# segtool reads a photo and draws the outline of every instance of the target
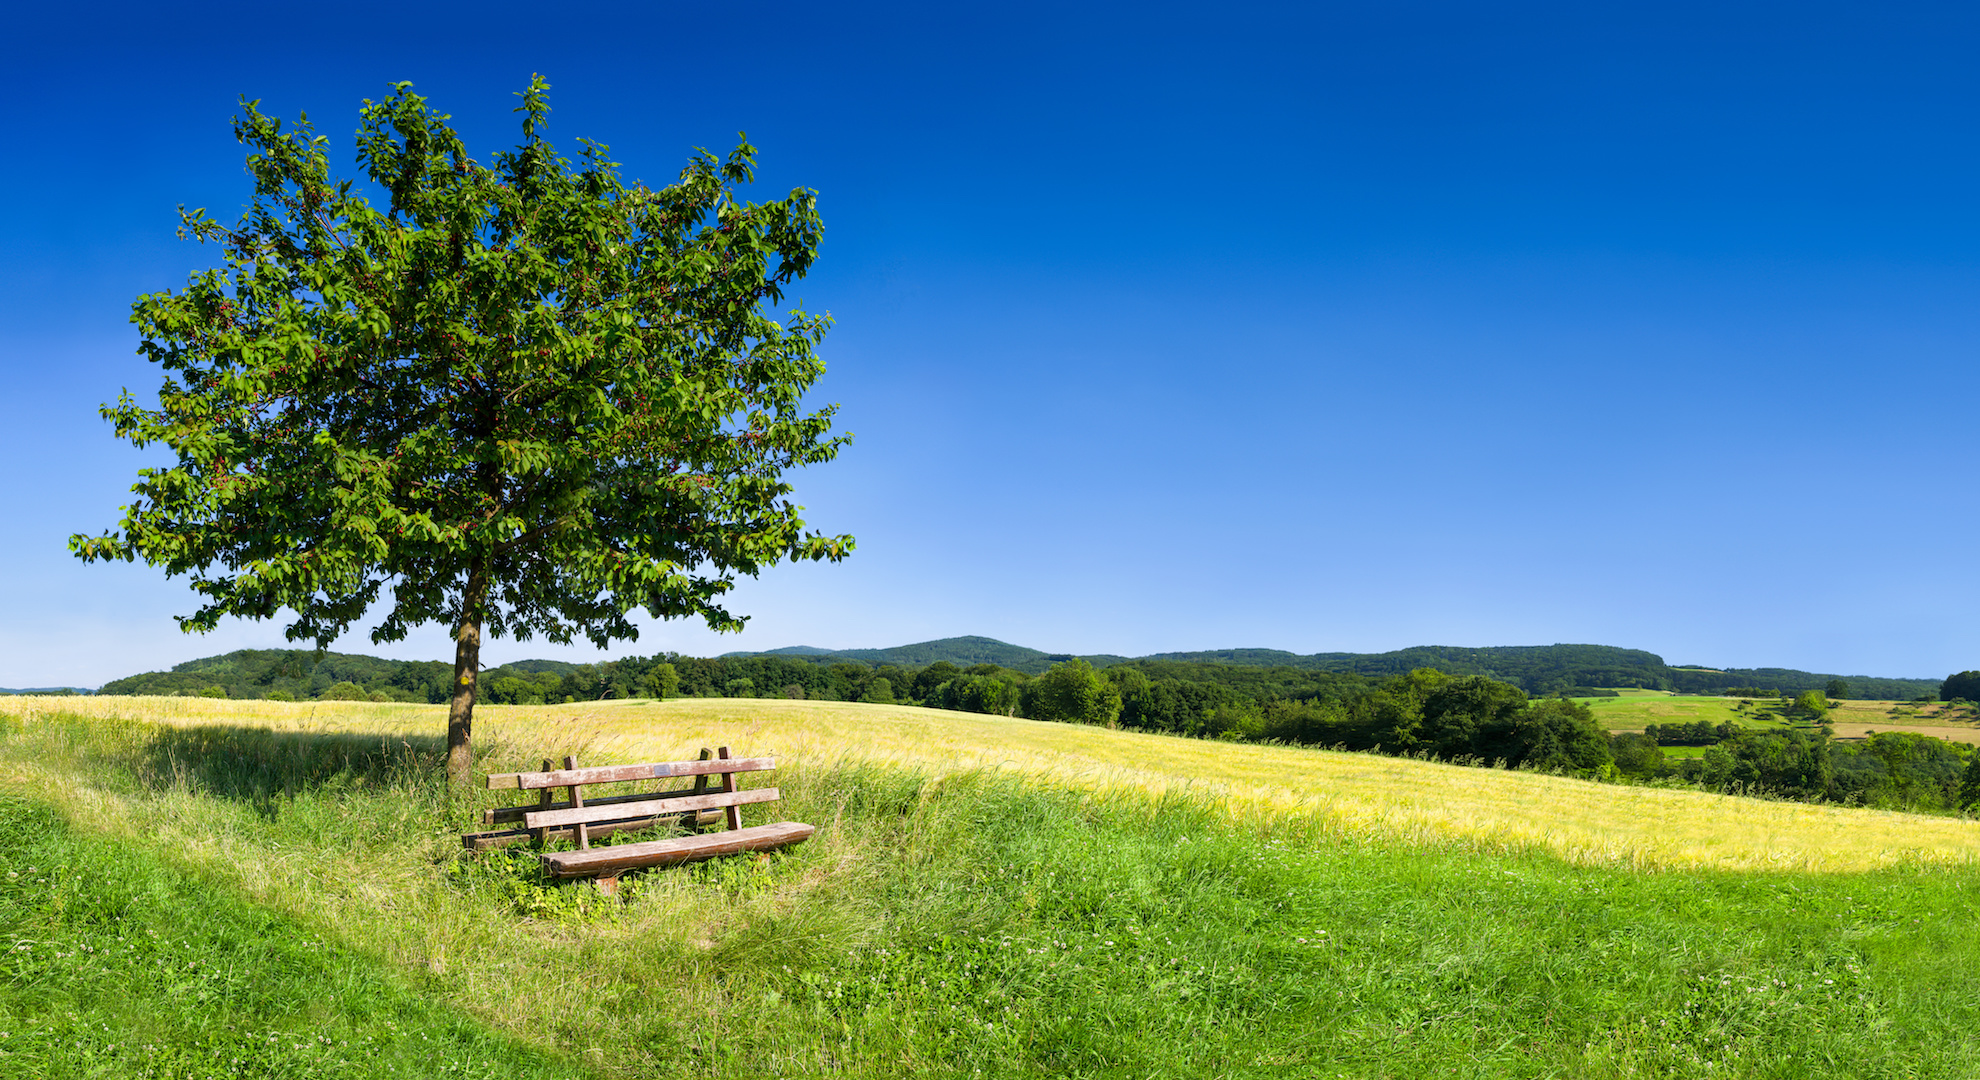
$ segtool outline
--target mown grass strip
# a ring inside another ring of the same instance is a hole
[[[137,1078],[262,1077],[274,1078],[571,1077],[582,1071],[426,998],[413,977],[354,952],[335,938],[242,900],[228,884],[174,865],[169,851],[78,833],[47,806],[13,795],[0,795],[0,1072],[0,1076]]]

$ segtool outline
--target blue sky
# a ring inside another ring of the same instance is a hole
[[[265,5],[54,8],[22,17],[1,47],[13,75],[0,236],[0,686],[87,684],[237,647],[282,645],[278,623],[240,623],[190,638],[170,618],[195,607],[185,584],[144,566],[82,566],[64,541],[111,526],[146,455],[114,441],[97,405],[157,386],[126,319],[136,294],[178,285],[215,256],[172,235],[180,202],[230,219],[249,192],[228,123],[243,93],[279,116],[308,111],[346,173],[358,102],[410,79],[484,152],[516,142],[513,95],[538,71],[552,82],[552,140],[599,139],[636,178],[668,182],[694,146],[726,151],[741,129],[761,148],[761,198],[801,185],[819,191],[827,240],[802,298],[836,317],[820,391],[858,439],[839,461],[795,478],[813,524],[860,540],[847,563],[777,569],[737,590],[744,635],[659,623],[617,653],[894,644],[971,632],[1056,651],[1124,653],[1237,646],[1372,652],[1416,644],[1604,643],[1654,650],[1674,662],[1930,677],[1980,665],[1969,417],[1980,329],[1980,214],[1975,207],[1978,18],[1970,7],[1878,4],[1397,5],[620,6],[349,6],[300,18]],[[354,633],[338,650],[450,658],[443,626],[383,648]],[[597,655],[537,642],[493,642],[487,660]]]

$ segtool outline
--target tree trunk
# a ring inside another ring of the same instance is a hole
[[[473,768],[471,744],[472,714],[477,691],[481,629],[486,583],[483,571],[478,568],[471,571],[463,596],[463,605],[457,632],[457,646],[453,688],[448,721],[447,774],[449,789],[465,790],[471,785]]]

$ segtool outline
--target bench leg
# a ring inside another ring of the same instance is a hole
[[[539,795],[539,807],[546,809],[550,807],[553,801],[552,788],[543,788]],[[548,828],[540,828],[533,831],[535,842],[540,846],[547,842],[548,834]],[[546,758],[541,760],[543,772],[550,772],[553,767],[553,760]]]
[[[590,849],[587,823],[579,822],[574,824],[573,831],[577,847],[581,850]],[[572,784],[569,788],[570,800],[573,808],[580,808],[584,806],[582,791],[578,785]],[[564,760],[566,770],[576,770],[575,756],[567,755]]]
[[[742,829],[740,807],[732,805],[725,808],[726,825],[731,832]],[[737,790],[733,773],[722,772],[722,792],[732,793]],[[720,759],[729,759],[731,755],[729,746],[719,747],[718,754]]]
[[[610,876],[600,876],[593,879],[598,892],[607,897],[616,897],[620,878],[615,874]]]

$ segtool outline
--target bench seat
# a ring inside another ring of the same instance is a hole
[[[603,847],[542,854],[541,861],[552,877],[615,877],[624,870],[677,864],[747,851],[772,849],[799,843],[813,835],[815,828],[805,823],[783,822],[734,830]]]

